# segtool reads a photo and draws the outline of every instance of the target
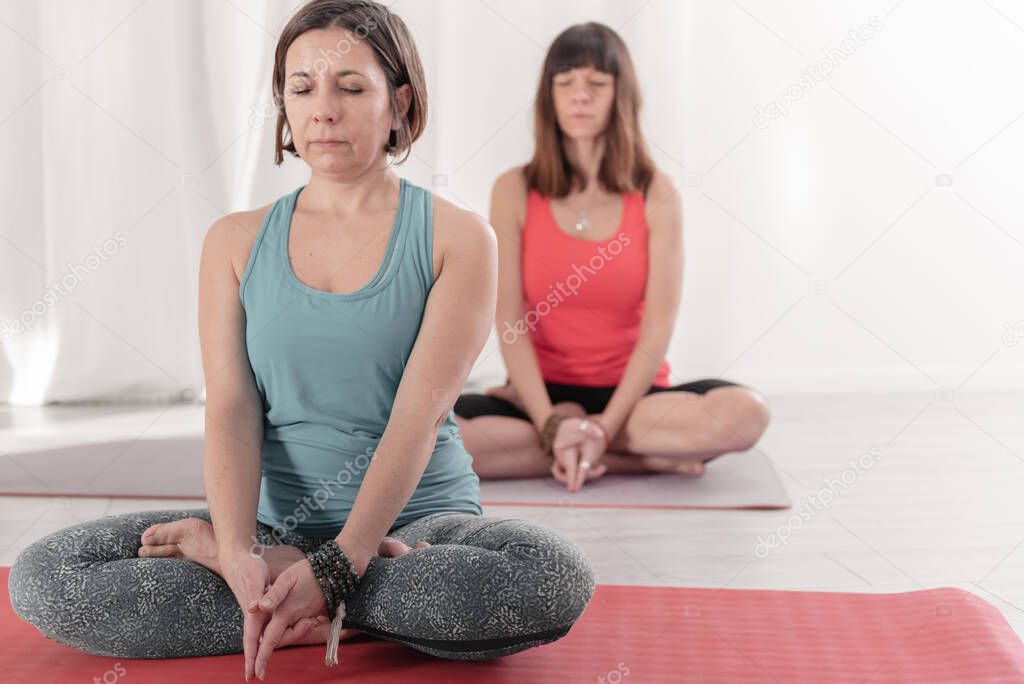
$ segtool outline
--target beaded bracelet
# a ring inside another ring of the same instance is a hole
[[[325,541],[316,551],[304,553],[311,565],[327,604],[327,614],[332,619],[325,660],[325,664],[329,666],[338,665],[337,654],[343,622],[346,612],[345,602],[358,586],[360,579],[351,561],[334,540]]]
[[[547,454],[553,455],[553,442],[558,430],[559,425],[564,417],[556,413],[552,413],[547,419],[543,427],[540,432],[540,442],[542,450]]]

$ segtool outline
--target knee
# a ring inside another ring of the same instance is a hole
[[[61,643],[70,645],[75,637],[73,626],[67,618],[71,612],[63,609],[68,599],[69,589],[74,577],[75,569],[71,555],[73,545],[62,543],[63,538],[58,533],[39,539],[27,547],[18,555],[9,572],[8,589],[12,608],[19,617],[35,627],[46,636]]]
[[[771,412],[767,402],[761,393],[744,388],[736,391],[734,396],[730,398],[725,416],[719,419],[719,441],[726,446],[728,451],[745,451],[754,447],[760,440],[771,420]]]
[[[527,566],[530,571],[523,576],[526,585],[522,595],[528,599],[523,607],[531,613],[532,618],[540,629],[567,629],[581,617],[592,597],[596,587],[595,573],[589,559],[575,543],[555,530],[534,525],[530,538],[512,543],[519,558],[529,559]]]

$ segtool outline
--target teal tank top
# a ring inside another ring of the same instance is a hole
[[[382,265],[373,279],[356,292],[339,294],[314,289],[298,279],[288,258],[288,238],[296,199],[306,185],[278,199],[265,216],[252,248],[239,290],[244,311],[247,354],[263,404],[262,474],[256,519],[272,527],[317,536],[337,536],[344,524],[388,420],[397,390],[421,324],[427,297],[433,285],[432,244],[432,196],[430,191],[400,178],[400,199]],[[452,411],[448,412],[421,480],[390,530],[437,511],[456,511],[482,515],[478,481]]]

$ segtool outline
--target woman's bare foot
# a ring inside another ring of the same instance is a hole
[[[207,521],[197,518],[186,518],[181,520],[155,524],[146,529],[141,536],[142,545],[138,551],[138,557],[173,557],[195,562],[221,576],[217,545],[212,525]]]
[[[173,557],[195,562],[223,577],[214,530],[211,523],[199,518],[186,518],[181,520],[155,524],[146,529],[141,536],[142,545],[138,552],[139,557]],[[271,583],[290,565],[305,558],[305,554],[297,547],[281,544],[259,547],[259,552],[268,565]]]
[[[697,461],[691,461],[673,457],[651,456],[642,456],[642,461],[646,467],[652,471],[671,473],[693,478],[699,477],[703,476],[706,470],[704,463]]]
[[[195,562],[221,576],[217,543],[212,525],[203,519],[187,518],[181,520],[155,524],[146,529],[141,536],[142,545],[138,552],[139,557],[173,557]],[[273,582],[284,569],[293,563],[304,558],[305,554],[297,547],[286,545],[261,546],[263,557],[270,570],[270,581]],[[293,644],[325,644],[330,631],[330,621],[325,618],[323,622],[316,627],[305,637]],[[340,638],[346,640],[358,635],[361,631],[349,628],[342,630]]]

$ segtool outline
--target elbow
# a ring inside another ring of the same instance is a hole
[[[443,387],[432,389],[430,405],[433,419],[431,428],[435,436],[447,420],[450,415],[459,396],[459,388],[464,384],[465,376],[464,376],[458,387],[451,388]]]

